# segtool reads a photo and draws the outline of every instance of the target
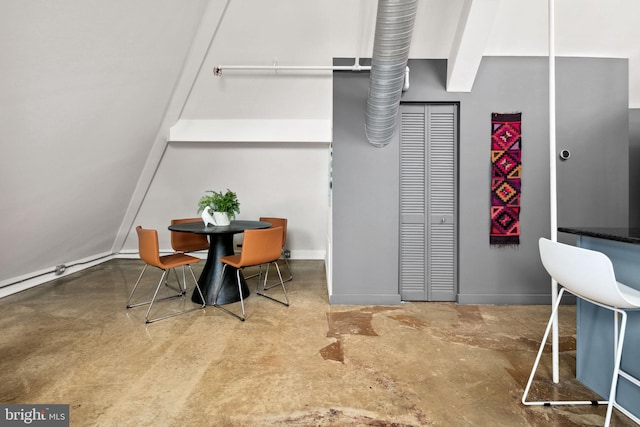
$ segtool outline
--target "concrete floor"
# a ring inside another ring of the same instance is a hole
[[[550,309],[545,306],[521,306],[457,305],[453,303],[407,303],[396,306],[329,306],[323,262],[293,260],[294,281],[287,284],[292,306],[286,307],[252,294],[246,301],[247,319],[244,323],[212,307],[146,325],[144,319],[145,308],[124,309],[128,295],[142,268],[141,260],[114,260],[0,300],[0,363],[0,403],[70,404],[71,426],[578,426],[603,425],[605,407],[524,407],[520,401]],[[563,305],[561,315],[561,361],[563,376],[575,376],[575,307]],[[550,359],[548,353],[532,393],[534,398],[544,393],[558,399],[567,393],[594,397],[574,380],[560,386],[552,386],[548,378]],[[636,425],[614,410],[613,426]],[[150,292],[160,275],[149,271],[143,284]],[[164,306],[192,303],[173,299]],[[198,275],[202,262],[194,268]]]

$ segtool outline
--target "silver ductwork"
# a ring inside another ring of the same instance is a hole
[[[417,7],[417,0],[379,0],[377,13],[374,44],[370,75],[369,95],[367,100],[365,126],[365,133],[369,142],[376,147],[383,147],[391,141],[395,130],[397,114],[404,83],[409,51]]]

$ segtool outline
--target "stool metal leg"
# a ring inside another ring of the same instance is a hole
[[[565,288],[561,288],[543,337],[528,381],[522,399],[522,404],[529,406],[579,405],[607,405],[604,427],[610,426],[613,409],[615,407],[636,423],[640,424],[640,419],[618,404],[616,400],[618,381],[618,377],[621,376],[640,388],[640,379],[634,377],[621,369],[621,361],[625,337],[627,321],[627,314],[624,310],[610,306],[605,305],[583,297],[579,297],[591,303],[614,312],[614,366],[609,395],[608,400],[578,401],[526,401],[529,392],[537,369],[555,317],[556,317]],[[621,319],[619,322],[619,315]]]
[[[562,297],[565,291],[563,287],[560,291],[546,328],[530,375],[521,401],[524,405],[531,406],[541,406],[564,405],[594,405],[607,404],[609,401],[529,401],[526,400],[542,355],[545,346],[559,308]]]
[[[626,330],[627,320],[627,314],[624,310],[614,309],[615,314],[616,335],[618,335],[617,327],[618,323],[618,313],[621,317],[619,329],[619,336],[617,340],[617,346],[615,356],[614,375],[612,381],[610,396],[609,397],[611,405],[608,409],[606,418],[605,425],[609,424],[612,414],[612,407],[614,406],[620,411],[635,422],[635,423],[640,424],[640,418],[631,413],[626,409],[622,407],[618,404],[616,399],[617,395],[617,383],[619,375],[637,387],[640,387],[640,380],[621,369],[621,360]]]
[[[618,376],[619,376],[621,359],[624,340],[626,327],[627,315],[624,311],[620,310],[614,309],[615,314],[621,314],[622,318],[619,335],[617,338],[617,345],[615,351],[615,356],[614,369],[609,398],[609,403],[605,419],[605,426],[609,425],[612,413],[613,405],[615,402],[616,397]],[[617,315],[615,315],[614,320],[616,332],[617,332]]]

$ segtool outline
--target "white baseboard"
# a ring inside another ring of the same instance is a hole
[[[290,260],[325,260],[326,252],[318,250],[292,250]],[[124,250],[114,256],[115,258],[134,259],[139,259],[138,251],[132,250]],[[208,255],[206,251],[201,251],[197,252],[189,253],[190,255],[198,257],[202,259],[206,259]],[[173,250],[160,249],[160,255],[167,255],[173,253]]]
[[[65,263],[66,269],[61,275],[55,275],[56,266],[50,268],[32,272],[24,275],[0,281],[0,298],[17,293],[48,282],[86,269],[110,260],[114,258],[114,254],[107,252],[90,257]]]
[[[34,287],[48,282],[86,269],[110,260],[115,258],[126,259],[139,259],[139,255],[138,251],[130,250],[124,250],[117,254],[104,253],[78,260],[65,263],[66,267],[65,271],[59,275],[55,274],[56,266],[36,271],[20,276],[0,281],[0,298],[8,296]],[[308,260],[325,260],[325,251],[302,250],[300,251],[291,251],[291,259]],[[207,258],[207,251],[200,251],[189,254],[203,259]],[[173,250],[161,250],[161,255],[172,254]]]
[[[123,250],[115,255],[114,258],[123,259],[140,259],[139,252],[135,250]],[[198,251],[196,252],[192,252],[188,254],[202,259],[207,259],[207,251]],[[166,255],[170,255],[176,252],[172,250],[160,250],[160,256]]]

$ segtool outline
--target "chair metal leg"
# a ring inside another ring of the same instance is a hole
[[[186,275],[185,270],[186,266],[182,266],[182,283],[176,270],[174,269],[173,268],[174,272],[178,286],[177,290],[170,282],[169,284],[168,277],[170,275],[167,275],[167,280],[165,280],[165,286],[169,288],[182,293],[186,293],[187,288],[186,279]]]
[[[136,291],[144,273],[149,265],[145,264],[140,275],[136,281],[136,283],[131,291],[129,295],[129,299],[127,301],[127,308],[138,307],[142,305],[146,305],[151,303],[151,300],[142,302],[134,303],[136,304],[131,304],[131,299]],[[171,298],[175,298],[183,295],[184,293],[180,291],[177,295],[170,295],[157,300],[160,301]],[[172,286],[167,286],[175,291],[176,289]]]
[[[286,266],[289,273],[289,277],[288,278],[283,280],[284,283],[288,282],[293,280],[292,271],[286,257],[283,257]],[[274,283],[268,285],[264,284],[263,285],[263,290],[267,290],[272,288],[273,287],[280,285],[279,281]],[[271,264],[267,265],[267,272],[270,266],[270,265]]]
[[[288,262],[288,259],[285,255],[283,258],[288,271],[289,271],[289,278],[283,281],[286,282],[293,280],[293,277],[291,268]]]
[[[142,277],[148,266],[149,265],[145,264],[128,298],[126,308],[130,308],[133,307],[130,303],[133,296]],[[139,305],[141,304],[137,304],[135,306]]]
[[[257,294],[272,300],[280,303],[286,306],[289,306],[289,302],[288,297],[282,276],[277,261],[273,261],[273,264],[275,264],[279,279],[279,283],[275,283],[281,285],[284,293],[285,301],[280,300],[275,298],[271,296],[260,292],[258,288],[259,283],[257,284],[256,289]],[[271,287],[265,289],[268,278],[268,273],[269,269],[267,267],[265,274],[263,285],[263,290],[269,289],[274,286],[269,286]]]
[[[242,313],[241,321],[242,319],[244,322],[245,314],[245,308],[243,298],[241,282],[240,273],[241,275],[240,269],[236,269],[236,274],[238,289],[240,298]]]
[[[186,267],[188,266],[183,266],[182,269],[182,285],[180,288],[183,293],[186,293],[187,289],[186,278]],[[178,283],[180,286],[180,282],[178,278]],[[177,272],[176,273],[176,277],[178,277]],[[191,266],[188,267],[191,268]]]
[[[132,304],[131,305],[131,300],[148,265],[145,265],[129,296],[126,308],[131,308],[149,304],[149,306],[145,316],[145,322],[150,323],[196,310],[205,308],[205,302],[200,306],[165,315],[150,319],[149,315],[155,302],[178,297],[184,297],[187,289],[186,280],[184,281],[184,285],[180,285],[179,279],[180,293],[160,298],[156,298],[163,283],[170,288],[175,290],[172,286],[168,285],[165,279],[169,274],[168,270],[163,270],[163,273],[157,285],[152,298],[148,301]],[[204,302],[204,297],[190,265],[188,265],[197,290]],[[177,278],[177,273],[175,273]]]
[[[190,271],[197,290],[201,298],[202,304],[198,306],[177,312],[164,315],[149,319],[149,315],[153,304],[153,300],[148,309],[145,317],[146,323],[152,323],[156,321],[165,319],[187,313],[193,311],[198,310],[206,308],[205,307],[204,297],[191,266],[187,265]],[[184,290],[181,294],[177,295],[183,297],[186,295],[186,281],[184,283]],[[158,286],[156,290],[157,295],[162,279]],[[156,300],[158,301],[166,298]],[[184,279],[186,280],[186,274]],[[154,296],[154,300],[156,296],[156,295]]]
[[[224,276],[228,264],[224,264],[218,282],[214,296],[214,302],[213,306],[237,318],[242,321],[246,320],[245,319],[245,310],[243,298],[242,291],[240,276],[240,269],[237,269],[237,281],[242,311],[242,316],[239,315],[229,310],[222,306],[217,304],[217,301]]]
[[[127,304],[126,308],[132,308],[144,305],[151,304],[152,300],[131,304],[131,300],[145,271],[148,266],[146,263],[143,269],[130,294]],[[173,298],[182,296],[183,294],[181,291],[180,293],[157,299],[158,301]],[[171,288],[175,290],[172,286]],[[163,276],[164,278],[164,273]]]
[[[195,284],[195,286],[200,296],[202,302],[201,307],[201,308],[205,308],[206,305],[204,296],[202,291],[197,280],[192,268],[189,264],[188,268],[189,267],[190,272]],[[185,295],[187,290],[186,287],[186,281],[185,284]]]
[[[153,305],[155,301],[161,285],[162,284],[164,279],[167,274],[166,269],[163,273],[161,278],[156,287],[156,289],[152,298],[145,316],[146,322],[149,323],[149,315]]]

